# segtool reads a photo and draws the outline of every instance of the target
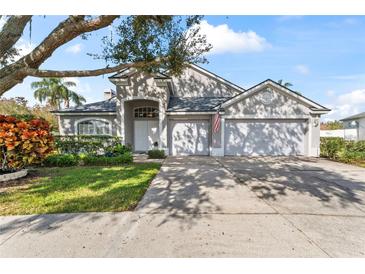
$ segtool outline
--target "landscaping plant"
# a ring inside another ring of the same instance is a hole
[[[365,167],[365,141],[350,141],[337,137],[321,137],[320,149],[321,151],[320,156],[334,160],[359,165]]]
[[[60,154],[74,154],[76,155],[82,153],[90,154],[95,155],[99,154],[100,155],[105,154],[115,148],[117,148],[121,141],[120,137],[107,136],[101,135],[78,135],[76,136],[55,136],[55,145],[57,149]],[[122,150],[122,148],[119,149]]]
[[[82,157],[82,161],[84,165],[88,166],[93,165],[100,166],[98,165],[103,165],[107,166],[125,164],[129,164],[133,162],[133,157],[131,152],[126,152],[122,154],[121,155],[108,157],[109,156],[102,156],[86,155]]]
[[[25,166],[40,163],[54,148],[53,137],[50,132],[50,127],[47,121],[42,119],[20,120],[12,116],[0,115],[0,168],[2,172],[7,172],[23,168]]]
[[[166,157],[165,154],[164,150],[154,149],[148,151],[148,158],[153,159],[164,159]]]
[[[60,167],[77,166],[79,163],[79,158],[77,155],[69,154],[51,154],[46,157],[43,163],[45,166],[50,167]]]

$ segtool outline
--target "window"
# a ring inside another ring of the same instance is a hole
[[[108,122],[103,121],[99,120],[86,120],[88,121],[83,121],[79,123],[78,124],[78,134],[81,135],[106,135],[110,134],[110,123]]]
[[[137,118],[157,118],[158,116],[158,109],[154,107],[139,107],[134,109],[134,117]]]

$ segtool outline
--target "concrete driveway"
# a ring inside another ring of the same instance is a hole
[[[166,159],[160,172],[156,177],[137,208],[134,212],[114,213],[66,214],[51,215],[6,217],[0,218],[0,257],[6,257],[194,257],[365,257],[365,169],[318,159],[294,158],[256,158],[224,157],[220,158],[204,157],[171,157]]]

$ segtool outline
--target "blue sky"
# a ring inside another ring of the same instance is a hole
[[[292,83],[294,89],[317,102],[333,109],[331,113],[322,118],[326,119],[338,119],[365,110],[365,17],[356,16],[206,16],[202,25],[202,32],[206,34],[209,42],[213,44],[213,51],[207,55],[209,63],[202,65],[207,69],[237,84],[247,88],[269,78],[274,80],[283,79]],[[106,64],[102,61],[93,59],[85,53],[89,52],[96,53],[101,51],[101,38],[112,30],[108,28],[94,33],[89,40],[75,39],[57,50],[51,58],[43,64],[41,68],[54,69],[85,69],[98,68]],[[33,19],[31,39],[27,28],[19,45],[25,52],[39,43],[51,29],[55,27],[63,17],[59,16],[50,16],[44,17],[38,16]],[[103,89],[114,88],[105,76],[73,79],[78,83],[76,90],[84,96],[90,102],[102,100]],[[36,78],[27,78],[24,82],[6,93],[4,97],[25,96],[33,105],[34,101],[29,84]]]

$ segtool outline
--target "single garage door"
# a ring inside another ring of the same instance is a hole
[[[225,125],[225,155],[245,155],[249,156],[266,155],[305,155],[306,138],[306,134],[308,130],[308,124],[306,120],[226,120]]]
[[[171,125],[170,129],[171,135],[171,147],[172,155],[209,155],[209,121],[176,121],[171,121]]]

